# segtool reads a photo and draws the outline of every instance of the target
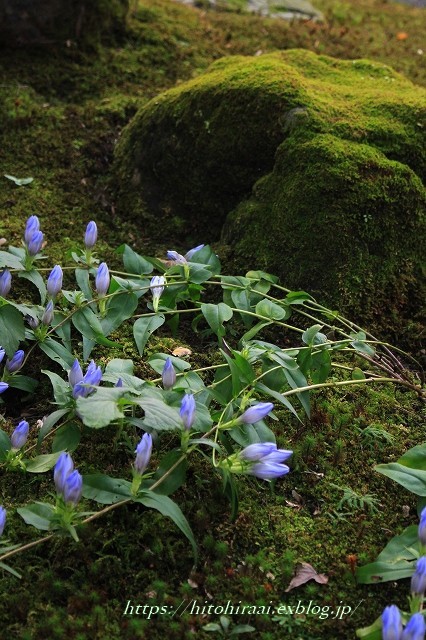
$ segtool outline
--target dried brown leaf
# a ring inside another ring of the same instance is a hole
[[[318,584],[327,584],[329,578],[324,574],[318,574],[314,568],[308,563],[302,562],[297,565],[295,574],[285,592],[288,592],[295,588],[300,586],[311,580],[315,580]]]

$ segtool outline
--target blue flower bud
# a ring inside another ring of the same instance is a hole
[[[53,319],[54,309],[53,302],[54,301],[50,300],[47,305],[41,319],[42,325],[43,323],[46,327],[50,325]]]
[[[394,604],[385,608],[382,614],[382,640],[400,640],[402,632],[402,623],[401,616],[399,610]]]
[[[265,463],[261,461],[252,465],[246,472],[261,479],[267,480],[271,480],[279,477],[288,473],[290,470],[288,466],[282,464],[272,463]]]
[[[420,543],[424,546],[426,546],[426,506],[422,511],[420,515],[420,520],[418,530],[418,536]]]
[[[6,297],[9,292],[11,288],[11,284],[12,278],[10,271],[9,272],[6,268],[2,273],[0,277],[0,296],[5,297]]]
[[[0,394],[4,392],[9,388],[9,384],[8,384],[4,382],[0,382]]]
[[[23,350],[16,351],[11,360],[7,359],[5,366],[6,370],[10,373],[15,373],[22,367],[25,355]]]
[[[146,432],[137,446],[135,451],[136,455],[134,466],[136,473],[142,475],[147,467],[151,456],[152,448],[152,436]]]
[[[50,297],[54,298],[58,295],[62,288],[63,272],[60,266],[56,265],[50,273],[47,282],[47,291]]]
[[[1,346],[0,348],[0,364],[3,360],[5,355],[5,351]]]
[[[249,445],[242,450],[239,455],[243,459],[249,461],[256,461],[261,459],[265,456],[269,454],[277,449],[277,445],[274,443],[268,443],[256,443]]]
[[[34,256],[39,253],[42,247],[43,241],[43,233],[40,231],[35,231],[27,244],[27,248],[29,256]]]
[[[196,409],[195,400],[193,394],[185,394],[181,403],[180,416],[184,425],[184,428],[188,431],[190,430],[195,420],[195,413]]]
[[[95,281],[95,285],[97,293],[100,297],[104,296],[107,292],[110,284],[110,276],[108,268],[106,263],[101,263],[97,270]]]
[[[293,455],[293,451],[289,450],[284,450],[278,449],[275,451],[273,451],[261,459],[262,463],[281,463],[286,460]]]
[[[201,250],[205,245],[203,244],[201,244],[193,248],[186,253],[185,256],[184,256],[187,261],[191,260],[191,259],[195,253]]]
[[[64,490],[66,478],[73,472],[74,465],[70,455],[67,453],[63,452],[59,457],[55,465],[54,470],[54,480],[56,488],[58,494],[62,494]]]
[[[6,509],[2,506],[0,506],[0,536],[2,535],[5,527],[7,515]]]
[[[272,410],[274,406],[272,403],[259,403],[251,407],[244,412],[238,419],[238,421],[247,424],[253,424],[261,420],[269,414]]]
[[[151,291],[153,298],[153,307],[155,311],[157,311],[160,298],[164,290],[164,286],[166,282],[165,278],[162,276],[155,276],[151,279],[150,286]]]
[[[82,381],[83,377],[83,372],[79,363],[77,359],[75,359],[71,368],[68,374],[69,383],[73,389],[76,384],[77,384]]]
[[[39,321],[38,318],[36,318],[27,314],[25,317],[30,328],[33,330],[37,329],[39,325]]]
[[[87,249],[92,249],[95,244],[97,240],[97,226],[95,222],[94,221],[90,221],[87,226],[84,239],[85,245]]]
[[[406,626],[402,634],[402,640],[424,640],[426,631],[426,626],[425,622],[424,617],[421,613],[416,613],[411,617]]]
[[[40,225],[39,220],[37,216],[33,215],[34,216],[31,216],[27,219],[25,231],[24,236],[25,243],[28,245],[32,237],[35,232],[39,231],[40,227]]]
[[[182,255],[175,251],[167,251],[167,258],[172,261],[176,262],[178,264],[185,265],[188,263],[187,262],[186,258]]]
[[[426,592],[426,556],[422,556],[417,560],[414,573],[411,580],[411,591],[413,594],[422,595]]]
[[[13,449],[21,449],[25,444],[27,440],[29,431],[29,424],[23,419],[18,425],[13,432],[11,436],[11,443]]]
[[[81,474],[76,470],[75,470],[67,476],[64,483],[63,493],[64,501],[68,504],[73,504],[75,507],[79,501],[81,497],[82,491],[82,486],[83,482]]]
[[[119,388],[123,387],[123,381],[121,377],[120,377],[115,384],[116,389],[117,388]]]
[[[172,363],[171,359],[168,357],[163,368],[162,375],[162,381],[164,389],[168,390],[172,388],[176,382],[176,373]]]

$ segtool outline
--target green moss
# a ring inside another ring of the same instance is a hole
[[[229,211],[244,200],[227,220],[222,240],[230,245],[242,268],[249,265],[255,252],[258,267],[282,276],[287,287],[308,290],[364,322],[378,321],[385,307],[392,318],[408,317],[419,310],[423,293],[417,284],[425,238],[424,230],[425,194],[421,179],[425,174],[426,160],[423,128],[425,93],[390,68],[367,60],[341,61],[302,50],[291,50],[255,58],[233,57],[216,61],[206,74],[159,96],[141,108],[125,131],[116,152],[116,167],[123,209],[135,211],[158,228],[170,224],[178,235],[180,230],[172,224],[176,217],[186,219],[185,237],[191,232],[197,241],[217,236]],[[265,221],[273,233],[264,233]],[[245,200],[254,184],[252,199]]]

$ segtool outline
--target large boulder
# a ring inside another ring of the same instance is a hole
[[[422,182],[426,170],[425,121],[426,92],[386,66],[366,60],[342,61],[300,50],[292,50],[256,57],[230,57],[214,63],[206,74],[158,96],[141,109],[124,132],[117,149],[115,167],[122,209],[144,217],[145,225],[187,236],[192,234],[194,242],[220,239],[228,245],[238,266],[261,268],[278,273],[289,287],[309,290],[365,321],[380,318],[385,308],[389,318],[415,313],[421,301],[421,260],[425,247],[425,190]]]

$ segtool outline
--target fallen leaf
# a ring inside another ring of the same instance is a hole
[[[18,178],[14,176],[8,174],[4,174],[4,177],[10,180],[16,184],[18,186],[23,186],[31,183],[34,179],[33,177],[23,178]]]
[[[198,583],[193,580],[190,578],[188,578],[187,582],[191,588],[196,589],[198,588]]]
[[[184,347],[176,347],[172,352],[172,354],[173,356],[182,357],[190,356],[192,353],[193,352],[189,349]]]
[[[315,580],[318,584],[327,584],[328,580],[328,576],[324,574],[318,574],[314,568],[308,563],[302,562],[297,565],[295,574],[285,592],[288,592],[297,587],[302,585],[311,580]]]
[[[399,32],[398,34],[397,32],[396,39],[399,41],[403,41],[407,39],[408,38],[408,34],[405,32]]]

